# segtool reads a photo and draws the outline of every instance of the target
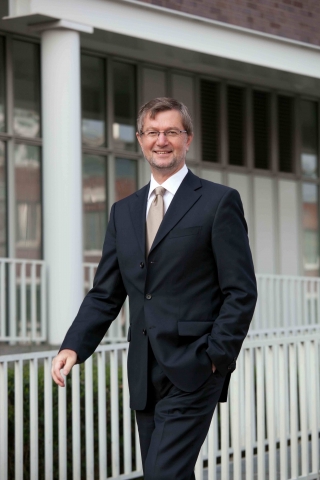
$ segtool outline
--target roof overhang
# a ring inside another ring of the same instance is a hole
[[[9,0],[9,15],[2,20],[9,26],[18,25],[23,29],[42,22],[50,22],[62,19],[88,26],[99,30],[168,46],[202,54],[258,66],[310,77],[320,80],[320,47],[239,27],[168,9],[131,0]]]

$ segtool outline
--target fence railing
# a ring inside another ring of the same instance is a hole
[[[142,476],[137,430],[133,415],[129,408],[126,364],[127,356],[127,344],[101,345],[95,354],[82,366],[75,366],[65,389],[59,388],[51,381],[50,371],[53,352],[0,356],[0,451],[1,479],[46,478],[46,480],[74,478],[129,479]],[[210,480],[239,480],[243,478],[263,480],[309,478],[316,478],[319,472],[320,394],[320,334],[319,330],[312,335],[246,340],[237,362],[237,369],[232,375],[229,401],[225,404],[220,404],[214,415],[208,435],[200,453],[196,467],[196,479],[203,480],[205,470]]]
[[[47,340],[46,291],[46,278],[45,263],[41,261],[0,258],[0,341],[23,342],[42,342]],[[286,335],[303,326],[309,328],[319,323],[320,313],[320,278],[276,275],[269,275],[257,274],[258,290],[259,294],[256,308],[249,335],[255,335],[258,331],[263,336],[266,332],[275,331],[281,332]],[[113,322],[103,341],[104,342],[125,342],[129,325],[129,308],[128,301],[126,301],[117,320]],[[97,265],[93,263],[84,263],[84,294],[91,288]]]
[[[45,264],[43,261],[0,258],[0,341],[23,342],[29,341],[40,342],[47,340],[46,297],[46,277]]]
[[[257,274],[258,299],[253,320],[251,326],[252,330],[283,328],[289,328],[304,325],[308,325],[319,324],[320,314],[320,278],[316,277],[311,277]]]

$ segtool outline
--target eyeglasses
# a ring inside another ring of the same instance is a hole
[[[160,133],[163,133],[166,137],[171,138],[175,138],[179,136],[180,136],[181,133],[189,133],[185,130],[181,131],[182,130],[175,129],[172,129],[164,131],[151,130],[143,132],[140,132],[140,136],[144,135],[148,138],[150,139],[154,138],[159,137]]]

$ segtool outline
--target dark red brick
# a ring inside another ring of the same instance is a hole
[[[140,0],[141,3],[156,5],[183,12],[235,25],[252,29],[317,45],[320,45],[320,0],[307,0],[303,2],[302,0],[251,0]]]

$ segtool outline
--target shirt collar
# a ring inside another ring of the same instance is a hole
[[[149,191],[148,200],[156,187],[161,186],[171,193],[173,196],[176,193],[183,180],[187,174],[188,173],[188,169],[186,165],[184,165],[180,170],[171,176],[161,185],[155,180],[152,174],[151,175],[150,187]]]

